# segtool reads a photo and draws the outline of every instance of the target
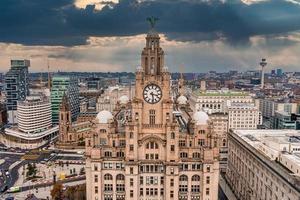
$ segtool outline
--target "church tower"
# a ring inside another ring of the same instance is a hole
[[[68,133],[70,129],[72,121],[71,120],[71,113],[70,106],[67,95],[65,93],[64,95],[60,106],[59,115],[59,141],[63,143],[68,141]]]

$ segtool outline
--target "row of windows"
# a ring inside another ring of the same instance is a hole
[[[124,167],[125,167],[123,163],[109,163],[105,162],[104,164],[103,162],[103,169],[124,169]],[[96,163],[94,166],[94,171],[98,171],[98,166]]]

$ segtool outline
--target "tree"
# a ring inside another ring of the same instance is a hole
[[[62,198],[63,191],[63,187],[62,184],[58,183],[54,184],[52,189],[51,192],[51,196],[53,200],[61,200]]]
[[[26,176],[29,177],[35,177],[37,172],[36,165],[34,164],[29,163],[27,166],[27,171]]]
[[[84,184],[81,185],[71,186],[70,185],[64,193],[64,196],[67,198],[65,199],[72,200],[86,200],[86,185]]]

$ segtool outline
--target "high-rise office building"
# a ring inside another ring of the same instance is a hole
[[[16,124],[17,122],[17,102],[25,100],[27,95],[29,95],[28,82],[28,68],[30,65],[30,61],[28,60],[11,60],[11,66],[10,70],[6,73],[5,78],[5,88],[7,103],[6,101],[8,116],[8,120],[10,124]]]
[[[164,52],[160,46],[160,36],[151,29],[146,38],[146,46],[142,52],[142,66],[137,68],[136,74],[135,97],[130,101],[119,101],[113,114],[106,110],[99,112],[93,126],[89,136],[86,140],[86,171],[87,199],[92,200],[134,200],[144,200],[148,199],[167,200],[190,199],[204,199],[217,200],[218,194],[219,161],[218,139],[212,130],[211,124],[206,113],[201,111],[187,113],[192,109],[188,109],[180,116],[176,116],[174,112],[177,105],[171,96],[170,74],[164,64]],[[184,121],[189,122],[185,125]]]
[[[77,79],[73,77],[56,75],[52,79],[51,97],[52,117],[52,123],[54,124],[58,124],[59,122],[59,110],[62,99],[65,93],[67,96],[70,104],[72,119],[72,121],[75,121],[80,111],[80,105],[79,94],[78,81]]]

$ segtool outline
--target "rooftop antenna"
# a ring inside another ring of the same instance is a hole
[[[50,70],[49,59],[47,59],[47,63],[48,73],[48,89],[51,90],[51,79]]]

